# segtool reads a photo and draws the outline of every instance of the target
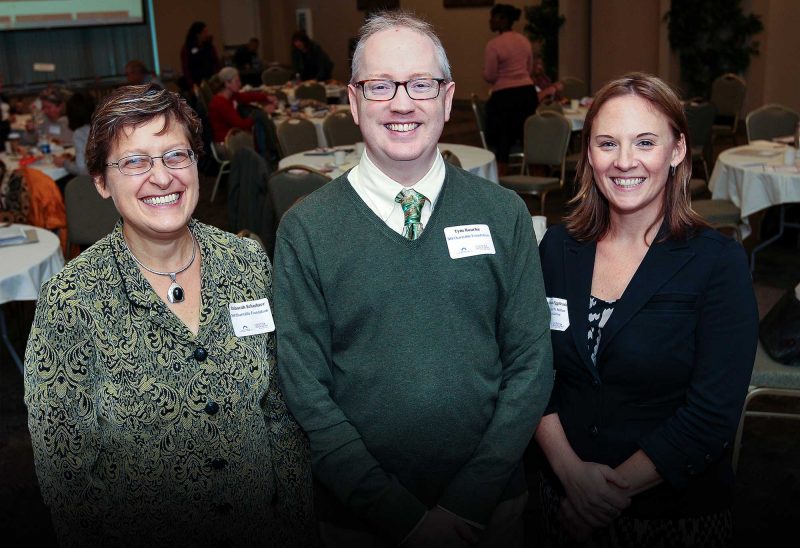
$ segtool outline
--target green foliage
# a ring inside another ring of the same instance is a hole
[[[530,40],[542,42],[542,56],[546,73],[554,79],[558,79],[558,35],[560,28],[565,23],[565,17],[558,15],[558,0],[542,0],[541,4],[536,6],[528,6],[524,8],[527,21],[524,30]]]
[[[741,0],[672,0],[671,9],[665,17],[668,23],[668,35],[671,48],[680,55],[681,79],[688,96],[709,96],[711,84],[716,77],[729,72],[742,75],[750,65],[751,57],[759,54],[759,43],[751,38],[763,30],[763,25],[759,16],[753,14],[745,15],[740,6]]]

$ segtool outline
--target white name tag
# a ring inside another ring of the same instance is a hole
[[[550,309],[551,318],[550,323],[550,330],[565,331],[570,325],[568,313],[567,299],[547,297],[547,301]]]
[[[495,249],[489,227],[484,224],[477,224],[475,225],[464,225],[444,228],[444,232],[450,257],[454,259],[486,254],[495,254]]]
[[[267,298],[259,300],[228,304],[232,323],[236,336],[240,337],[261,334],[274,331],[275,326],[268,300]]]
[[[53,135],[60,135],[61,131],[61,127],[56,125],[50,125],[52,126],[48,126],[48,132]]]

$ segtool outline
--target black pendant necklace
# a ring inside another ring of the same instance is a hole
[[[167,298],[170,303],[179,303],[185,301],[185,293],[183,288],[176,280],[177,275],[187,270],[193,263],[195,259],[197,247],[195,237],[190,233],[192,240],[192,254],[188,263],[180,269],[173,272],[160,272],[152,269],[143,264],[132,252],[125,241],[126,245],[131,256],[138,265],[149,272],[157,275],[168,276],[172,282],[167,291]]]

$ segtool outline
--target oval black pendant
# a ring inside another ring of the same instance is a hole
[[[170,286],[167,293],[168,299],[171,303],[179,303],[184,301],[184,291],[182,287],[175,282],[173,282]]]

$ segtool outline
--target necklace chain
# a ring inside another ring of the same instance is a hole
[[[141,262],[135,255],[127,244],[127,240],[122,236],[127,249],[131,256],[138,265],[147,271],[156,275],[167,276],[171,279],[172,283],[167,292],[168,300],[172,303],[178,303],[184,300],[183,288],[177,283],[176,276],[185,271],[194,263],[196,257],[197,245],[196,240],[190,230],[189,233],[192,240],[192,254],[188,263],[181,268],[173,272],[162,272],[151,269]]]

